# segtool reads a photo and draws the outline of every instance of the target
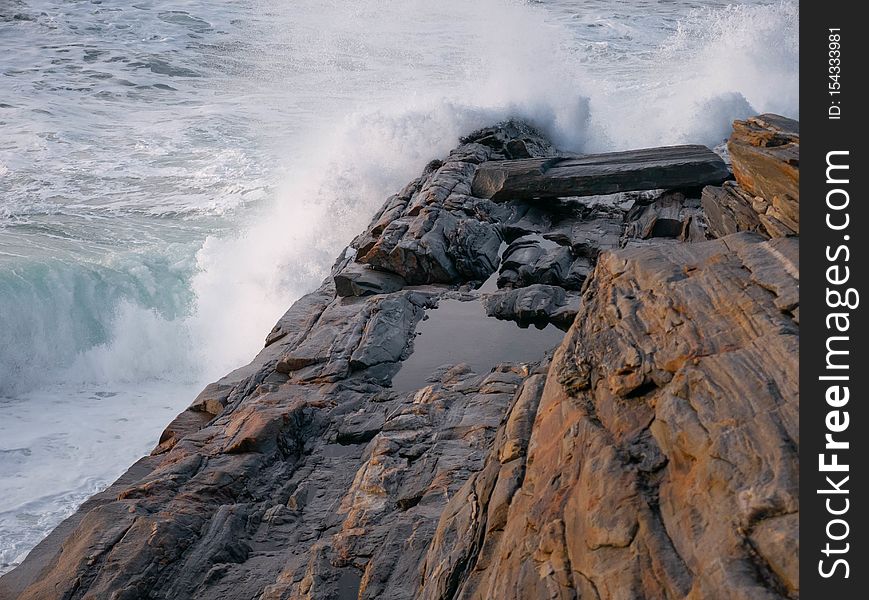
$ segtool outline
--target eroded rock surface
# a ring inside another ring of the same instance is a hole
[[[702,203],[708,219],[710,232],[715,238],[739,231],[757,231],[773,237],[782,237],[799,234],[799,122],[772,114],[765,114],[734,123],[734,131],[727,145],[737,183],[727,183],[722,187],[709,187],[704,190]]]
[[[322,286],[295,302],[269,334],[256,360],[210,385],[167,427],[156,449],[54,531],[20,566],[0,579],[0,599],[243,599],[674,598],[797,598],[797,466],[798,236],[767,240],[765,235],[720,229],[696,191],[709,180],[671,173],[694,184],[675,190],[585,197],[569,185],[557,199],[525,201],[521,194],[494,201],[472,195],[472,184],[481,164],[558,157],[550,142],[526,124],[511,122],[477,132],[386,202],[365,231],[346,248]],[[438,305],[437,319],[476,312],[509,330],[508,344],[528,348],[528,324],[553,332],[553,349],[524,362],[488,361],[472,328],[452,327],[448,346],[433,352],[423,322]],[[450,359],[419,374],[404,366],[429,354]],[[459,358],[470,351],[475,367]]]
[[[689,187],[719,184],[730,176],[723,161],[707,147],[696,145],[682,145],[573,157],[532,158],[512,161],[496,161],[484,163],[475,175],[472,187],[474,195],[498,201],[515,199],[556,198],[570,196],[587,196],[631,191]]]
[[[796,561],[798,505],[798,328],[793,315],[798,284],[796,255],[757,235],[742,233],[718,241],[628,249],[603,255],[584,293],[579,314],[554,359],[544,386],[527,406],[537,409],[530,435],[518,453],[500,436],[484,467],[446,507],[425,563],[424,598],[796,598],[799,588]],[[797,241],[784,242],[792,251]]]

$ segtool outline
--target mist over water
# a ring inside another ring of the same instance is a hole
[[[0,571],[17,561],[82,500],[111,481],[155,443],[163,425],[188,404],[200,386],[250,359],[262,346],[264,335],[295,299],[321,282],[336,256],[386,198],[472,130],[507,117],[527,118],[567,150],[600,151],[689,142],[716,145],[728,135],[731,120],[767,110],[798,118],[798,4],[789,2],[756,3],[563,0],[529,3],[494,0],[397,1],[155,0],[68,3],[61,0],[12,0],[0,9],[0,287]]]

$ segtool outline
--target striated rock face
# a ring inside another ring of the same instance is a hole
[[[555,155],[554,147],[526,125],[511,123],[501,130],[484,130],[452,152],[445,162],[433,161],[423,176],[410,184],[400,193],[390,198],[367,230],[356,242],[358,262],[400,275],[410,284],[451,283],[473,280],[484,281],[497,269],[501,236],[497,225],[507,214],[507,210],[488,200],[471,196],[471,182],[481,162],[521,156],[540,156]]]
[[[726,182],[722,187],[708,186],[703,190],[701,202],[707,219],[709,231],[714,237],[721,237],[742,231],[757,232],[765,235],[767,231],[760,219],[760,211],[765,210],[765,206],[758,203],[755,210],[756,200],[744,190],[735,182]]]
[[[475,195],[497,201],[516,199],[555,198],[570,196],[586,196],[631,191],[670,188],[693,187],[722,182],[730,176],[724,162],[706,146],[684,145],[575,157],[540,158],[502,162],[488,162],[482,165],[473,180],[472,190]]]
[[[0,579],[0,599],[358,599],[561,598],[607,599],[798,598],[797,558],[798,342],[798,236],[772,239],[745,231],[711,241],[713,216],[689,186],[676,191],[525,201],[519,196],[492,201],[470,194],[479,166],[557,156],[550,143],[526,124],[510,122],[475,133],[387,202],[318,289],[298,300],[276,324],[256,360],[210,385],[167,427],[156,449],[54,531],[20,566]]]
[[[798,231],[799,215],[793,208],[798,205],[799,191],[799,124],[795,121],[774,115],[766,114],[743,121],[735,121],[733,134],[728,142],[728,150],[737,182],[750,194],[768,199],[772,206],[779,214],[798,226],[793,230]]]
[[[737,183],[726,183],[722,188],[710,187],[704,189],[702,203],[708,219],[710,233],[717,237],[740,231],[757,231],[773,237],[799,235],[799,122],[771,114],[765,114],[734,123],[734,131],[727,145]]]
[[[718,241],[632,249],[605,254],[584,293],[580,312],[555,356],[544,386],[520,410],[536,412],[532,430],[524,429],[519,443],[510,441],[510,414],[485,465],[449,502],[425,562],[424,598],[793,598],[799,590],[796,556],[798,511],[798,328],[793,315],[798,284],[797,240],[766,241],[753,234],[738,234]]]

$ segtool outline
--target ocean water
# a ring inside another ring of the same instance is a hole
[[[598,151],[687,142],[717,145],[728,135],[731,120],[767,110],[798,118],[797,2],[542,0],[536,2],[440,0],[0,0],[0,573],[17,564],[52,527],[154,445],[164,425],[191,401],[200,386],[250,359],[262,345],[265,334],[292,301],[318,284],[341,249],[364,225],[383,200],[469,131],[510,116],[528,118],[567,150]]]

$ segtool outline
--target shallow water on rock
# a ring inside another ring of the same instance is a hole
[[[341,575],[338,581],[338,600],[354,600],[358,598],[361,581],[361,576],[357,573],[351,570],[344,570]]]
[[[428,384],[427,380],[439,367],[466,363],[477,373],[486,373],[499,363],[514,362],[535,362],[543,358],[544,354],[557,346],[564,337],[564,332],[551,325],[540,329],[534,326],[522,327],[514,322],[487,317],[483,305],[478,301],[441,300],[437,308],[428,313],[429,318],[419,324],[411,356],[403,362],[400,370],[392,380],[392,388],[402,393],[422,388]]]
[[[434,158],[446,155],[461,135],[509,116],[531,119],[564,150],[591,152],[690,142],[717,144],[729,133],[731,120],[766,111],[798,117],[798,3],[788,0],[641,0],[631,3],[608,0],[342,2],[253,0],[136,0],[6,0],[0,4],[0,36],[4,49],[0,100],[0,478],[0,574],[6,571],[92,492],[105,486],[152,447],[166,423],[189,403],[200,387],[250,359],[262,346],[263,336],[294,300],[320,283],[338,254],[383,203]],[[485,321],[490,336],[503,327],[507,346],[529,344],[540,332]],[[495,291],[496,274],[482,291]],[[118,394],[100,402],[103,390]],[[465,360],[463,347],[450,352]]]

